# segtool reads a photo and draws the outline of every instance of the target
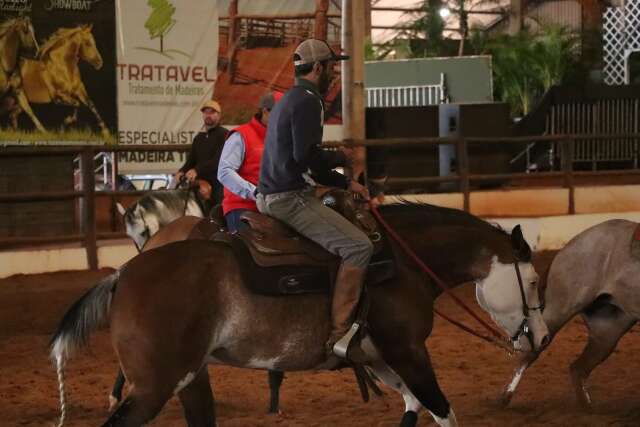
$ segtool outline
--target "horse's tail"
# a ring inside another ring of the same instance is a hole
[[[50,342],[50,355],[55,362],[58,377],[61,413],[58,427],[63,425],[66,413],[66,406],[64,384],[64,365],[73,350],[84,345],[93,331],[106,323],[114,290],[120,275],[119,270],[102,279],[78,300],[72,306],[65,314]]]

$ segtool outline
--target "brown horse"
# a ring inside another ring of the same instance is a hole
[[[153,419],[173,393],[179,395],[189,426],[215,425],[214,403],[206,364],[219,363],[242,367],[288,371],[310,370],[328,367],[323,345],[330,330],[330,298],[328,294],[312,294],[278,297],[253,294],[246,283],[234,250],[225,243],[196,240],[188,240],[168,244],[138,255],[120,270],[91,289],[68,310],[52,340],[52,357],[56,360],[61,386],[63,365],[72,349],[86,342],[91,331],[110,320],[112,341],[122,368],[131,386],[130,393],[104,425],[113,426],[138,426]],[[531,252],[518,226],[510,234],[464,212],[427,205],[402,204],[381,207],[380,212],[422,259],[427,260],[434,272],[453,286],[475,281],[479,303],[514,340],[514,346],[526,349],[543,347],[548,340],[547,329],[540,315],[536,283],[538,278],[531,264]],[[433,303],[441,291],[392,243],[396,272],[394,277],[369,290],[368,332],[362,344],[371,360],[366,366],[377,378],[402,394],[406,404],[402,426],[416,425],[418,411],[426,407],[440,426],[457,426],[454,413],[438,384],[425,345],[433,325]]]
[[[59,28],[43,45],[36,60],[26,60],[22,62],[20,69],[24,90],[30,103],[34,104],[47,104],[52,102],[74,107],[74,113],[65,119],[65,124],[69,125],[77,121],[77,114],[79,106],[86,106],[94,115],[103,135],[108,136],[109,132],[94,104],[90,98],[84,85],[78,64],[80,60],[86,61],[97,70],[103,66],[103,60],[96,46],[91,25],[81,25],[73,28]],[[18,115],[21,111],[17,109],[14,114]]]
[[[29,51],[33,54],[37,54],[38,46],[30,17],[19,17],[6,20],[0,24],[0,97],[9,94],[13,97],[4,98],[0,110],[0,114],[17,109],[21,109],[27,113],[38,130],[45,132],[44,128],[30,107],[27,97],[24,92],[22,78],[20,73],[21,51]],[[13,128],[17,128],[17,115],[11,114],[11,120]],[[19,107],[14,105],[13,96],[18,101]]]

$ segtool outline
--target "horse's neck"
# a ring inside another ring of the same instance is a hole
[[[60,41],[58,45],[50,50],[47,55],[43,58],[43,62],[48,63],[55,63],[57,66],[56,71],[64,70],[68,76],[79,73],[79,69],[77,65],[79,54],[79,42],[73,39]]]
[[[491,255],[476,239],[472,239],[457,226],[435,226],[431,231],[427,228],[410,230],[405,229],[400,235],[420,259],[435,275],[438,279],[431,278],[427,284],[433,288],[434,295],[439,295],[443,290],[435,281],[439,281],[448,288],[453,288],[479,279],[482,273],[478,268],[478,254],[483,253],[487,256]],[[402,248],[396,247],[397,258],[409,265],[416,265],[415,261],[406,254]],[[454,243],[461,247],[456,251]],[[422,272],[426,275],[431,276],[426,272]]]

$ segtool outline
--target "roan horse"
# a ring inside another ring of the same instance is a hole
[[[81,25],[73,28],[59,28],[42,46],[39,52],[37,60],[26,59],[21,63],[20,70],[24,90],[31,104],[47,104],[53,102],[74,107],[74,113],[63,121],[67,126],[77,121],[78,108],[85,105],[94,115],[103,135],[108,137],[109,131],[89,96],[82,80],[78,63],[81,59],[87,62],[97,70],[103,66],[103,60],[96,46],[91,25]],[[17,115],[22,111],[18,108],[13,114]]]
[[[130,393],[104,425],[112,426],[138,426],[154,418],[173,393],[179,395],[189,426],[215,425],[215,414],[207,363],[220,363],[241,367],[295,371],[326,367],[324,344],[330,329],[330,299],[327,293],[274,297],[251,293],[233,249],[225,243],[195,240],[172,243],[140,254],[119,271],[104,279],[77,301],[65,315],[51,342],[52,356],[56,361],[62,391],[63,366],[71,351],[86,342],[91,331],[110,321],[112,339],[120,364],[131,386]],[[515,348],[538,349],[547,343],[547,331],[538,308],[537,276],[531,264],[531,252],[518,227],[510,234],[464,212],[427,205],[402,204],[381,207],[380,212],[392,227],[441,278],[454,285],[475,281],[478,299],[491,316],[515,341]],[[406,405],[402,426],[415,426],[419,409],[427,408],[440,426],[457,426],[454,412],[439,387],[425,345],[433,325],[433,302],[441,292],[392,242],[391,249],[396,265],[395,277],[369,289],[368,332],[362,344],[371,360],[366,367],[379,379],[402,394]]]
[[[616,219],[607,221],[587,229],[572,239],[556,256],[550,266],[545,279],[544,275],[540,292],[547,304],[542,315],[548,327],[551,338],[577,314],[581,315],[588,330],[588,342],[581,355],[571,364],[570,375],[578,400],[582,405],[590,406],[591,398],[586,387],[586,381],[592,371],[610,355],[620,339],[640,318],[640,234],[639,223]],[[541,352],[531,352],[522,356],[512,379],[503,396],[505,404],[509,403],[524,372],[539,356]]]
[[[199,203],[195,191],[190,190],[183,190],[155,191],[146,194],[136,202],[125,209],[120,203],[116,204],[118,211],[122,215],[127,234],[131,237],[140,252],[150,238],[157,233],[160,229],[178,218],[186,215],[200,217],[204,217],[203,209]]]
[[[39,131],[44,132],[44,128],[33,112],[24,91],[20,72],[21,52],[26,50],[33,54],[37,54],[38,46],[32,24],[29,17],[10,18],[0,24],[0,96],[7,94],[13,95],[18,103],[20,108],[27,113]],[[15,102],[9,97],[2,100],[4,105],[0,105],[0,115],[6,111],[13,111],[17,108],[11,103]],[[11,120],[13,128],[17,128],[17,114],[11,114]]]

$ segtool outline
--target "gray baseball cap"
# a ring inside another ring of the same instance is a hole
[[[307,39],[299,44],[294,53],[294,66],[304,65],[327,60],[339,61],[349,59],[349,56],[345,55],[336,55],[325,41],[317,39]]]

